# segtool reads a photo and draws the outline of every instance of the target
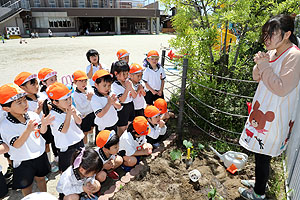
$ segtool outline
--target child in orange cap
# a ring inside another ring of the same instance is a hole
[[[39,87],[36,74],[32,74],[28,72],[22,72],[16,76],[14,80],[15,85],[16,84],[27,93],[26,96],[26,98],[28,102],[28,110],[36,112],[38,114],[40,114],[42,110],[42,105],[43,101],[39,99],[38,91]]]
[[[130,69],[128,64],[124,61],[122,60],[116,62],[115,67],[114,76],[115,74],[116,79],[112,85],[112,93],[116,94],[116,95],[122,106],[122,107],[118,112],[118,117],[119,119],[117,123],[118,131],[117,133],[120,137],[125,130],[126,130],[129,123],[133,121],[134,117],[134,110],[133,99],[136,98],[137,94],[134,88],[132,83],[128,78],[128,74]]]
[[[85,135],[84,140],[84,144],[87,144],[88,137],[87,137],[89,133],[92,133],[94,127],[94,123],[95,115],[92,108],[91,104],[91,100],[94,93],[91,87],[87,86],[87,82],[88,78],[85,72],[81,71],[82,70],[77,70],[72,75],[74,83],[76,86],[76,88],[73,94],[74,101],[76,106],[76,108],[81,114],[82,119],[81,128]]]
[[[98,173],[96,177],[96,179],[100,181],[100,182],[104,182],[106,179],[106,175],[115,180],[119,180],[119,176],[114,170],[120,166],[123,162],[123,160],[121,156],[117,155],[117,154],[119,150],[119,138],[113,129],[112,131],[109,130],[101,130],[97,136],[96,141],[96,145],[99,147],[96,150],[103,163],[103,170]]]
[[[139,64],[135,63],[133,63],[130,67],[129,76],[134,88],[135,89],[137,94],[136,98],[133,99],[134,108],[135,112],[135,117],[138,116],[144,116],[144,109],[146,106],[145,98],[143,97],[146,95],[146,91],[145,93],[143,82],[141,81],[143,73],[143,69]]]
[[[49,68],[42,68],[38,73],[38,77],[40,81],[40,85],[42,86],[40,90],[40,95],[43,100],[47,99],[48,97],[46,93],[46,88],[50,85],[56,82],[57,82],[57,72]]]
[[[147,136],[150,132],[150,128],[148,122],[145,117],[141,116],[139,116],[134,119],[132,123],[128,125],[127,131],[124,132],[120,138],[119,151],[119,156],[120,154],[123,158],[123,166],[126,171],[131,169],[126,167],[132,167],[136,165],[139,161],[140,156],[146,155],[150,155],[152,152],[152,148],[153,148],[151,144],[147,143],[146,134]]]
[[[158,143],[161,141],[164,136],[166,132],[167,128],[164,121],[162,120],[161,119],[161,114],[159,110],[159,109],[154,106],[147,106],[145,109],[144,113],[150,125],[150,132],[147,136],[147,141],[155,147],[159,145]]]
[[[53,116],[55,116],[55,119],[51,125],[52,133],[53,134],[56,147],[59,149],[58,156],[58,160],[59,170],[62,172],[66,170],[70,165],[70,160],[73,152],[79,149],[84,146],[83,140],[84,136],[83,132],[78,126],[81,124],[82,120],[78,111],[73,107],[71,99],[71,92],[63,83],[56,82],[49,86],[46,91],[48,96],[51,101],[51,105],[52,107],[50,113]]]
[[[38,77],[40,81],[40,85],[42,86],[38,95],[39,95],[39,101],[40,99],[43,103],[42,108],[43,114],[47,115],[50,108],[51,110],[51,106],[47,104],[47,101],[44,101],[49,98],[46,92],[46,88],[50,85],[56,82],[57,82],[57,72],[52,69],[48,68],[42,68],[38,73]],[[46,141],[46,150],[48,157],[49,160],[51,160],[50,147],[50,143],[55,158],[53,163],[51,163],[52,167],[51,171],[53,172],[57,172],[58,170],[57,164],[58,158],[58,150],[55,145],[54,138],[52,134],[50,126],[49,125],[47,131],[43,136]]]
[[[112,75],[105,70],[98,70],[93,76],[93,81],[95,81],[95,86],[93,87],[94,91],[94,94],[91,100],[91,102],[92,108],[96,116],[95,121],[94,121],[97,126],[97,132],[98,132],[105,129],[108,130],[113,130],[117,131],[117,124],[116,126],[118,119],[117,110],[115,109],[119,109],[121,108],[121,104],[119,103],[115,94],[110,95],[111,85],[113,81]]]
[[[160,98],[164,98],[163,92],[164,88],[164,81],[166,77],[165,72],[163,68],[158,62],[159,58],[159,55],[157,51],[153,50],[149,52],[148,51],[147,57],[144,62],[145,62],[145,66],[146,68],[143,74],[142,80],[145,82],[146,88],[146,94],[145,99],[147,104],[149,105],[153,105],[153,103],[156,99]]]
[[[121,50],[118,50],[116,56],[117,54],[118,61],[123,60],[128,64],[129,62],[129,55],[130,55],[127,50],[123,49],[119,49]],[[111,71],[110,71],[113,75],[115,70],[115,65],[117,61],[115,62],[113,62],[111,66]]]
[[[50,165],[45,150],[45,140],[39,135],[45,133],[49,124],[53,121],[54,117],[49,116],[40,118],[38,114],[28,110],[28,105],[25,97],[26,93],[15,84],[6,84],[0,87],[0,103],[3,110],[7,112],[6,118],[1,121],[0,128],[1,137],[4,143],[8,144],[10,158],[13,162],[13,189],[21,189],[24,197],[32,192],[32,183],[35,178],[38,187],[41,192],[47,192],[45,177],[50,171]]]
[[[159,109],[161,116],[161,120],[163,120],[166,124],[167,122],[171,116],[174,117],[174,113],[168,111],[167,107],[167,103],[164,99],[160,98],[158,99],[154,102],[154,106]]]

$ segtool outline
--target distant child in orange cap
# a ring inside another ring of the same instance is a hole
[[[40,81],[40,85],[42,86],[40,90],[41,93],[40,94],[42,100],[44,100],[48,98],[47,94],[46,93],[46,88],[50,85],[56,82],[57,82],[57,72],[49,68],[43,68],[39,71],[38,76],[38,77]]]
[[[146,106],[145,98],[143,97],[147,94],[146,93],[144,89],[144,84],[141,80],[143,75],[143,69],[139,64],[135,63],[133,63],[130,67],[129,76],[134,88],[135,89],[137,94],[136,98],[133,99],[134,108],[135,112],[135,116],[144,116],[144,109]]]
[[[89,86],[87,86],[87,82],[88,78],[85,72],[81,71],[82,70],[77,70],[72,75],[74,83],[76,86],[76,88],[73,94],[74,101],[76,106],[76,108],[81,114],[82,119],[81,128],[85,135],[84,140],[84,144],[87,144],[88,137],[87,137],[89,133],[92,133],[94,126],[95,113],[94,113],[91,105],[91,101],[92,97],[94,94],[93,89]]]
[[[96,179],[100,181],[100,182],[104,182],[106,179],[106,175],[115,180],[119,180],[119,176],[114,170],[120,166],[123,162],[123,160],[121,156],[117,155],[117,154],[119,150],[119,138],[113,129],[112,131],[109,130],[103,130],[98,133],[96,140],[96,144],[97,146],[96,150],[103,163],[103,170],[98,173],[96,177]]]
[[[161,120],[163,120],[166,124],[167,122],[168,121],[170,117],[174,117],[174,113],[168,111],[167,107],[167,103],[164,99],[160,98],[158,99],[154,102],[154,106],[159,109],[161,116]]]
[[[149,51],[145,60],[145,66],[146,68],[143,74],[142,80],[145,82],[146,88],[146,94],[145,99],[147,104],[149,105],[153,105],[153,103],[156,99],[160,98],[164,98],[163,92],[164,88],[165,79],[166,77],[165,72],[163,68],[158,62],[159,58],[159,55],[157,51],[153,50]]]
[[[49,109],[51,109],[51,106],[47,104],[47,101],[44,101],[49,98],[46,92],[47,87],[56,82],[57,82],[57,72],[52,69],[48,68],[42,68],[38,73],[38,77],[40,81],[41,88],[39,94],[38,92],[39,98],[39,100],[43,101],[42,110],[45,115],[49,114]],[[52,167],[51,171],[53,172],[57,172],[58,170],[57,164],[58,158],[58,150],[55,145],[54,142],[54,138],[52,134],[50,126],[49,125],[47,131],[43,136],[46,141],[46,150],[48,157],[49,160],[51,160],[50,148],[50,144],[51,144],[52,150],[55,158],[55,162],[51,163]]]
[[[52,107],[50,113],[53,116],[55,116],[55,120],[51,123],[52,134],[53,134],[56,147],[59,149],[58,158],[58,165],[61,172],[65,171],[70,165],[70,160],[73,153],[74,152],[84,146],[83,140],[84,136],[83,131],[77,126],[81,124],[82,120],[78,111],[73,107],[71,97],[71,92],[68,87],[61,83],[57,82],[52,84],[48,87],[46,91],[48,96],[51,101],[51,105]]]
[[[28,102],[28,110],[36,112],[38,114],[40,114],[42,110],[42,105],[43,101],[41,100],[39,100],[38,89],[39,91],[39,85],[37,80],[37,76],[38,75],[27,72],[22,72],[16,76],[14,80],[15,85],[16,84],[27,93],[26,96],[26,98]]]
[[[116,95],[119,101],[122,105],[122,107],[118,112],[118,117],[119,119],[117,123],[118,131],[117,133],[120,137],[125,130],[126,130],[129,123],[133,121],[134,117],[134,110],[133,99],[136,98],[137,94],[134,88],[132,83],[128,78],[128,74],[130,69],[128,64],[124,61],[122,60],[117,62],[116,61],[114,74],[116,78],[112,85],[112,93]]]
[[[93,81],[95,81],[95,86],[93,87],[94,91],[94,94],[91,100],[91,105],[96,117],[94,121],[98,128],[97,133],[102,130],[106,129],[107,130],[113,130],[117,131],[117,123],[118,119],[117,110],[121,108],[121,104],[119,103],[115,94],[111,94],[111,85],[113,81],[112,74],[109,73],[105,70],[97,70],[93,76]]]
[[[117,54],[118,61],[123,60],[128,64],[129,62],[129,55],[130,55],[127,50],[123,49],[119,49],[121,50],[118,50],[116,56]],[[110,71],[113,75],[114,73],[115,65],[117,61],[113,63],[112,63],[111,67],[111,71]]]
[[[150,132],[150,128],[148,122],[145,117],[141,116],[139,116],[134,119],[132,123],[128,125],[127,131],[124,132],[120,138],[119,151],[119,156],[120,154],[123,158],[123,166],[126,171],[131,169],[127,167],[132,167],[138,164],[140,156],[146,155],[150,155],[152,152],[152,148],[153,148],[151,144],[147,143],[146,134],[147,136]]]
[[[166,133],[167,128],[164,121],[162,120],[161,119],[161,114],[159,110],[159,109],[154,106],[147,106],[145,109],[144,113],[150,125],[151,132],[147,135],[147,141],[155,146],[158,146],[158,144],[162,139]]]
[[[32,192],[32,186],[33,180],[35,180],[40,191],[45,192],[47,191],[45,177],[50,171],[50,165],[45,150],[45,140],[39,135],[45,133],[49,124],[53,121],[54,117],[50,116],[40,118],[38,114],[28,110],[28,105],[25,97],[26,93],[15,84],[6,84],[0,87],[0,103],[3,110],[7,112],[7,116],[1,121],[0,131],[3,142],[9,146],[9,152],[10,158],[13,162],[13,189],[21,189],[24,197]]]

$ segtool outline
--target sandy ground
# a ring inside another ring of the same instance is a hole
[[[88,50],[92,48],[97,50],[100,54],[100,62],[106,66],[110,67],[111,63],[117,60],[116,53],[117,50],[123,48],[130,52],[130,63],[135,62],[142,64],[145,54],[150,50],[154,49],[160,51],[161,53],[162,47],[168,47],[168,40],[175,36],[167,35],[126,35],[122,36],[99,36],[68,38],[70,37],[26,39],[27,44],[20,44],[18,40],[9,40],[4,44],[0,43],[0,75],[1,73],[0,85],[11,82],[13,82],[15,76],[22,71],[26,71],[36,73],[43,67],[50,67],[58,72],[58,80],[60,81],[62,76],[65,75],[71,74],[76,70],[81,70],[85,71],[86,66],[89,64],[85,55]],[[55,189],[59,174],[51,174],[47,186],[50,193],[56,196],[58,195]],[[21,191],[10,191],[8,197],[4,198],[5,199],[17,200],[22,198]],[[0,154],[0,164],[3,168],[2,170],[3,174],[6,172],[7,164],[5,159]],[[167,91],[165,96],[169,96]],[[169,87],[167,83],[166,87]]]

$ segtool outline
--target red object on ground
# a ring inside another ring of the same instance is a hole
[[[119,180],[119,175],[114,171],[112,171],[108,173],[107,176],[113,179],[114,180]]]
[[[235,165],[233,164],[227,168],[227,172],[228,171],[233,174],[237,171],[237,169]]]

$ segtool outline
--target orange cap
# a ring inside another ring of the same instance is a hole
[[[14,80],[14,83],[18,85],[19,86],[23,85],[22,84],[27,82],[31,80],[32,79],[36,79],[37,77],[37,75],[36,74],[32,74],[28,72],[22,72],[16,76]]]
[[[71,90],[69,90],[67,86],[61,83],[57,82],[56,82],[52,84],[46,89],[46,92],[49,98],[55,100],[61,100],[69,98],[71,95]]]
[[[43,81],[49,79],[49,78],[54,76],[57,75],[57,72],[49,68],[43,68],[39,71],[38,75],[38,79],[39,77],[40,81]]]
[[[103,148],[105,144],[109,141],[114,134],[116,134],[114,130],[110,131],[111,130],[103,130],[99,132],[96,138],[96,145],[101,148]]]
[[[11,83],[7,84],[6,84],[0,87],[0,104],[5,104],[16,100],[26,95],[25,91],[20,88],[20,87],[15,84]]]
[[[117,55],[118,59],[120,59],[124,57],[129,56],[129,53],[124,49],[120,49],[119,51],[118,49]]]
[[[113,77],[112,74],[111,74],[107,71],[103,69],[99,70],[97,70],[94,74],[92,78],[93,81],[96,81],[97,78],[100,78],[104,76],[109,75],[112,77]]]
[[[137,116],[139,117],[135,117],[135,118],[132,123],[133,123],[133,127],[138,134],[141,135],[147,135],[151,132],[150,131],[149,125],[147,119],[143,116]]]
[[[85,72],[81,71],[82,70],[79,70],[75,71],[72,75],[73,80],[75,81],[80,80],[84,80],[88,79],[88,78]]]
[[[155,117],[160,114],[160,113],[159,109],[154,106],[150,105],[151,106],[147,106],[144,111],[145,116],[148,117]]]
[[[130,69],[129,73],[132,74],[138,73],[143,71],[143,68],[139,65],[140,64],[134,63],[130,65]]]
[[[159,109],[161,115],[162,114],[163,114],[167,112],[167,103],[164,99],[160,98],[158,99],[154,102],[154,106]]]
[[[147,57],[148,58],[155,57],[159,57],[159,55],[157,51],[156,50],[152,50],[148,52]]]

